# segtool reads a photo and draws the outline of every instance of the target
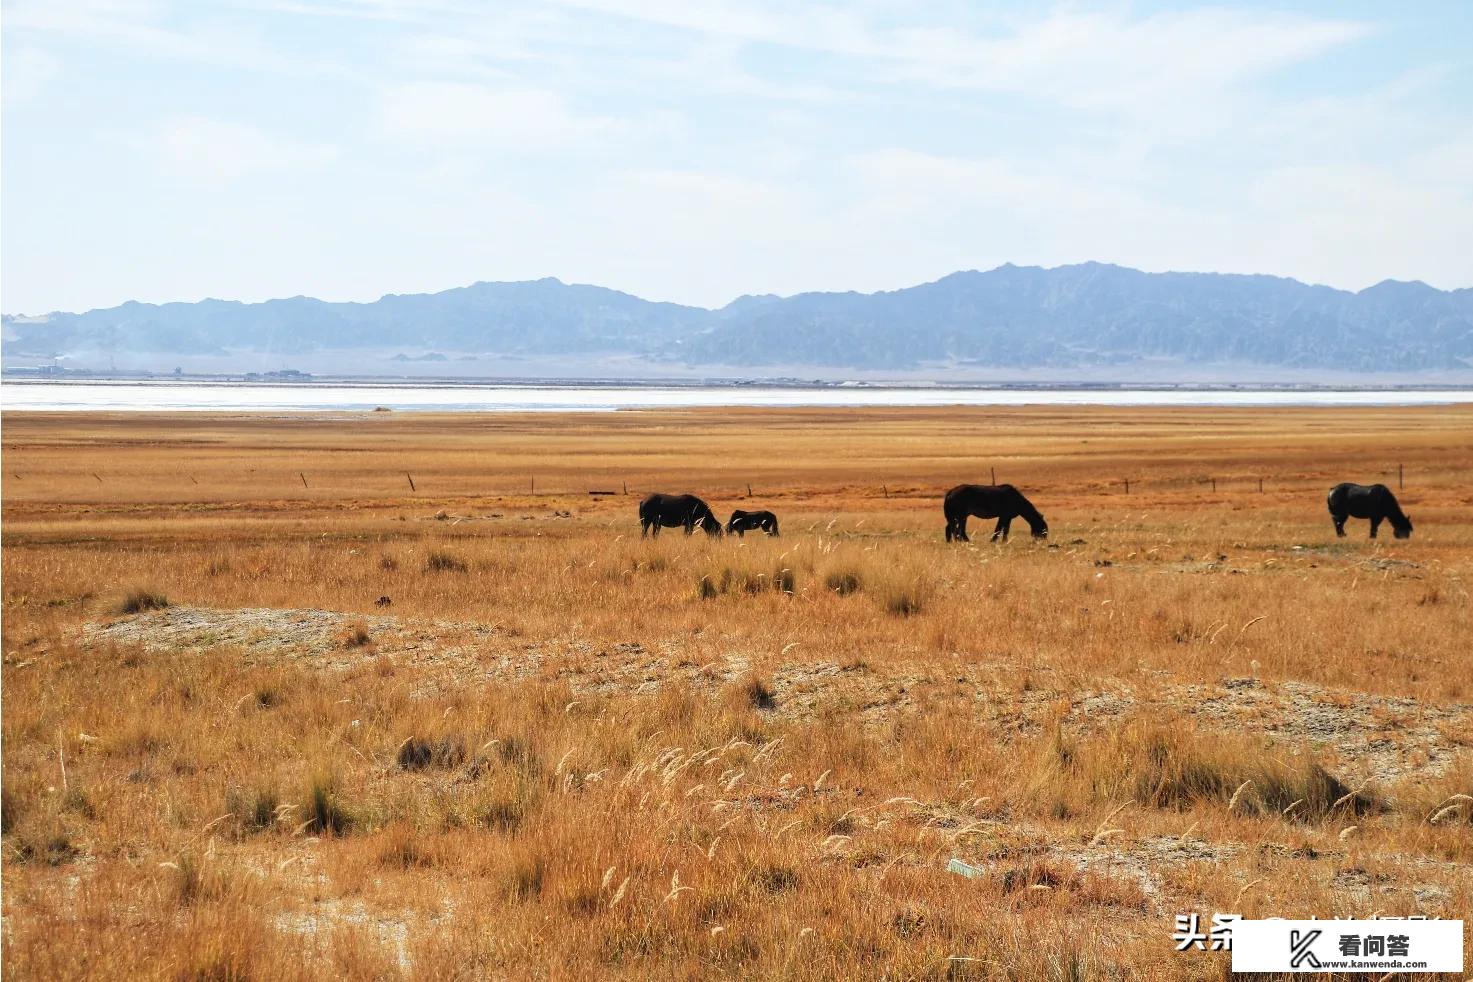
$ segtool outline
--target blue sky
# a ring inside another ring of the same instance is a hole
[[[1245,4],[749,4],[700,0],[599,0],[514,4],[421,0],[84,0],[4,0],[3,13],[3,310],[12,314],[209,297],[250,300],[304,293],[338,301],[545,275],[620,288],[650,298],[718,306],[743,293],[896,288],[967,268],[1100,260],[1145,268],[1275,273],[1357,290],[1387,277],[1473,287],[1473,5],[1465,2]]]

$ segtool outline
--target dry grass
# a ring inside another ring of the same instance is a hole
[[[126,592],[114,607],[114,612],[119,615],[129,615],[164,609],[170,605],[166,596],[156,591],[144,589],[133,589]]]
[[[1173,913],[1227,911],[1250,915],[1473,914],[1473,617],[1467,585],[1473,576],[1473,410],[1291,412],[1086,410],[620,413],[606,417],[5,417],[3,752],[4,970],[18,977],[743,977],[1222,978],[1224,958],[1171,952]],[[994,464],[1049,516],[1050,540],[945,545],[938,493]],[[633,502],[653,488],[702,491],[719,512],[755,504],[779,512],[784,537],[638,539]],[[1335,540],[1322,497],[1335,480],[1382,478],[1405,462],[1413,540]],[[231,628],[218,618],[169,643],[159,627],[198,610],[308,610]],[[589,499],[582,492],[628,481],[629,498]],[[973,880],[944,872],[954,854],[984,871]]]

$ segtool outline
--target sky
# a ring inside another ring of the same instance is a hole
[[[512,4],[447,0],[5,0],[0,7],[0,306],[7,314],[90,309],[128,301],[258,300],[302,294],[343,301],[545,276],[612,287],[648,298],[717,307],[742,294],[891,289],[1008,262],[1049,266],[1092,260],[1150,269],[1267,273],[1357,290],[1387,278],[1422,280],[1440,288],[1473,287],[1473,5],[1464,1],[1190,4],[1146,3],[745,3],[723,0],[574,0]]]

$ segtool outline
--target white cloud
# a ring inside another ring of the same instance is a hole
[[[618,124],[607,117],[580,114],[571,109],[560,94],[547,89],[507,87],[459,82],[423,81],[391,87],[382,93],[379,111],[381,126],[388,137],[445,144],[474,144],[511,152],[548,150],[592,141],[608,135]]]
[[[1020,23],[1012,34],[984,38],[947,28],[899,30],[885,46],[885,54],[901,63],[904,74],[937,86],[1042,94],[1067,105],[1158,112],[1162,101],[1177,101],[1218,91],[1231,84],[1305,60],[1368,34],[1368,26],[1355,22],[1210,8],[1162,13],[1139,19],[1062,8],[1041,19]]]
[[[320,168],[335,159],[338,151],[329,145],[291,140],[248,125],[196,116],[173,118],[160,128],[152,144],[165,167],[182,178],[202,183],[225,183],[256,175]]]
[[[34,48],[24,48],[5,55],[3,62],[3,101],[6,106],[20,105],[31,100],[60,73],[60,64],[57,59],[45,51]]]

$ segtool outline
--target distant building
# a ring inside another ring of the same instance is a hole
[[[247,381],[311,381],[313,376],[309,373],[293,369],[284,369],[262,373],[248,373],[244,376]]]

